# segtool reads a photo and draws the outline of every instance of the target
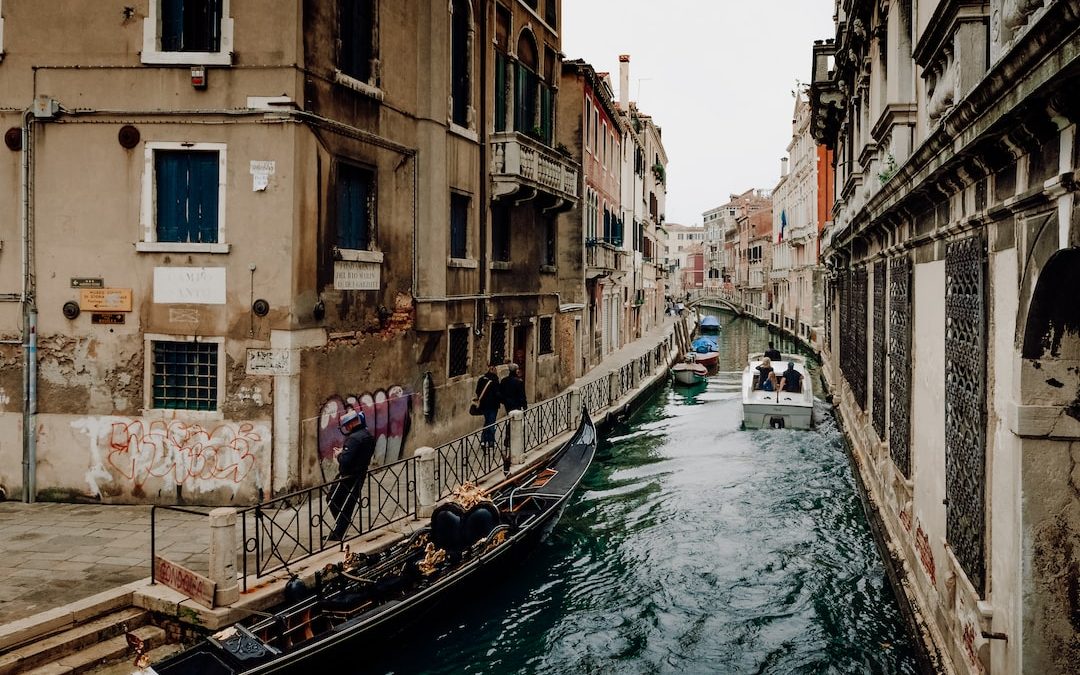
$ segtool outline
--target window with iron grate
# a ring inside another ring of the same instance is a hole
[[[506,322],[500,321],[491,323],[490,334],[490,363],[499,364],[506,363]]]
[[[456,377],[468,373],[469,357],[470,327],[462,326],[449,329],[448,377]]]
[[[553,353],[553,319],[550,317],[541,317],[539,320],[539,351],[540,355]]]
[[[152,341],[152,407],[156,409],[174,409],[212,411],[218,409],[218,384],[220,343],[211,343],[188,341]]]

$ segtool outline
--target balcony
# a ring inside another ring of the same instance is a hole
[[[586,267],[586,278],[594,278],[602,276],[608,276],[621,271],[621,265],[624,252],[607,242],[598,240],[591,240],[586,243],[585,253]]]
[[[816,231],[814,224],[808,224],[791,229],[785,238],[789,243],[795,246],[805,246],[812,238]]]
[[[549,208],[559,210],[578,202],[578,165],[554,150],[527,136],[514,132],[495,134],[491,136],[492,159],[491,170],[493,185],[493,195],[495,199],[514,195],[516,200],[523,201],[536,197],[540,192],[555,198],[556,203]]]

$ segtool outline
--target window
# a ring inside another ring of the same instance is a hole
[[[557,243],[555,218],[547,217],[544,221],[545,236],[544,247],[544,265],[551,267],[556,266],[556,249]]]
[[[499,262],[510,262],[510,244],[511,240],[510,227],[510,216],[509,209],[504,206],[492,206],[492,252],[493,260]]]
[[[450,258],[464,259],[468,257],[467,245],[468,215],[470,200],[468,196],[456,193],[451,193],[450,198]]]
[[[150,407],[156,409],[174,409],[204,411],[217,411],[219,406],[219,382],[223,381],[221,350],[223,344],[220,338],[159,339],[154,336],[147,336],[151,353],[149,371],[151,394]]]
[[[518,60],[515,77],[515,100],[514,131],[532,136],[538,140],[540,135],[538,112],[538,90],[540,86],[540,79],[538,74],[539,62],[538,49],[529,32],[524,30],[519,37],[517,52]]]
[[[3,31],[4,21],[3,17],[2,6],[3,2],[0,0],[0,62],[2,62],[4,54],[3,41]]]
[[[473,28],[471,12],[471,4],[469,0],[453,0],[451,7],[452,14],[451,53],[451,93],[452,99],[451,122],[466,129],[470,126],[471,108],[471,75]]]
[[[370,250],[375,226],[376,205],[375,172],[344,162],[338,162],[336,166],[335,197],[336,246],[340,249],[355,250]]]
[[[546,0],[545,9],[545,21],[551,28],[556,28],[557,20],[557,0]]]
[[[554,353],[553,344],[553,319],[550,317],[540,317],[539,322],[539,355],[550,354]]]
[[[448,376],[452,378],[468,373],[469,357],[470,328],[466,326],[449,328],[448,371]]]
[[[199,251],[215,253],[229,252],[224,239],[226,145],[210,143],[167,143],[153,142],[146,144],[141,204],[141,223],[143,230],[143,240],[137,244],[137,251]]]
[[[375,86],[373,63],[376,57],[375,28],[375,5],[377,0],[340,0],[340,28],[339,41],[340,49],[338,62],[341,73],[360,82]]]
[[[230,65],[233,37],[233,20],[229,17],[230,0],[151,0],[149,4],[149,15],[144,20],[142,62],[150,64],[193,64]]]
[[[506,339],[506,322],[500,321],[491,323],[490,336],[490,363],[501,364],[507,362]]]

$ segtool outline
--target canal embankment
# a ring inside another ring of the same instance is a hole
[[[43,611],[0,625],[0,674],[24,672],[19,663],[40,662],[42,649],[70,659],[85,651],[85,627],[94,621],[106,623],[130,607],[144,611],[174,639],[187,630],[215,630],[282,602],[284,582],[294,575],[312,584],[316,572],[340,560],[345,552],[376,552],[423,526],[427,515],[459,482],[472,481],[487,487],[503,479],[501,454],[483,445],[479,430],[438,447],[418,448],[411,459],[369,471],[364,497],[350,538],[343,545],[327,541],[326,486],[301,491],[249,508],[208,510],[78,505],[80,519],[91,532],[101,532],[99,547],[111,547],[129,539],[124,551],[125,574],[117,574],[114,585],[92,596],[78,599],[78,587],[59,583],[49,574],[25,586]],[[569,438],[584,408],[601,427],[625,415],[628,409],[667,379],[668,367],[679,354],[675,318],[612,354],[562,394],[496,421],[494,432],[510,453],[512,473],[523,471],[543,460]],[[25,541],[24,550],[15,552],[29,560],[43,554],[74,578],[88,571],[65,558],[61,539],[8,537],[7,541]],[[32,505],[17,505],[20,535],[35,529],[35,515],[49,510]],[[0,568],[0,580],[32,580],[25,568]],[[164,540],[147,531],[151,513],[158,524],[169,522],[168,535]],[[95,627],[117,639],[119,624]],[[110,529],[111,513],[121,520],[127,529]],[[43,534],[57,524],[41,522]],[[131,579],[131,570],[143,570],[141,578]],[[152,554],[159,559],[157,568],[151,568]],[[163,582],[189,590],[183,594]],[[6,522],[17,522],[0,519],[0,535]]]

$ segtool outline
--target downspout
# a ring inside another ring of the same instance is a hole
[[[486,296],[488,285],[488,277],[490,273],[488,259],[488,233],[491,222],[491,210],[488,202],[489,186],[488,110],[487,106],[488,70],[490,47],[488,40],[491,4],[486,0],[482,4],[483,17],[480,23],[480,38],[478,44],[480,52],[480,87],[478,125],[478,136],[481,154],[480,161],[481,172],[479,190],[479,202],[481,206],[481,216],[479,246],[480,275],[479,280],[479,302],[478,321],[486,322],[487,309]]]
[[[22,287],[21,300],[23,312],[24,366],[23,436],[23,502],[34,503],[36,495],[36,437],[37,395],[37,315],[34,296],[32,223],[33,219],[32,192],[33,171],[32,166],[33,115],[30,109],[23,114],[22,127],[21,189],[21,217]]]

